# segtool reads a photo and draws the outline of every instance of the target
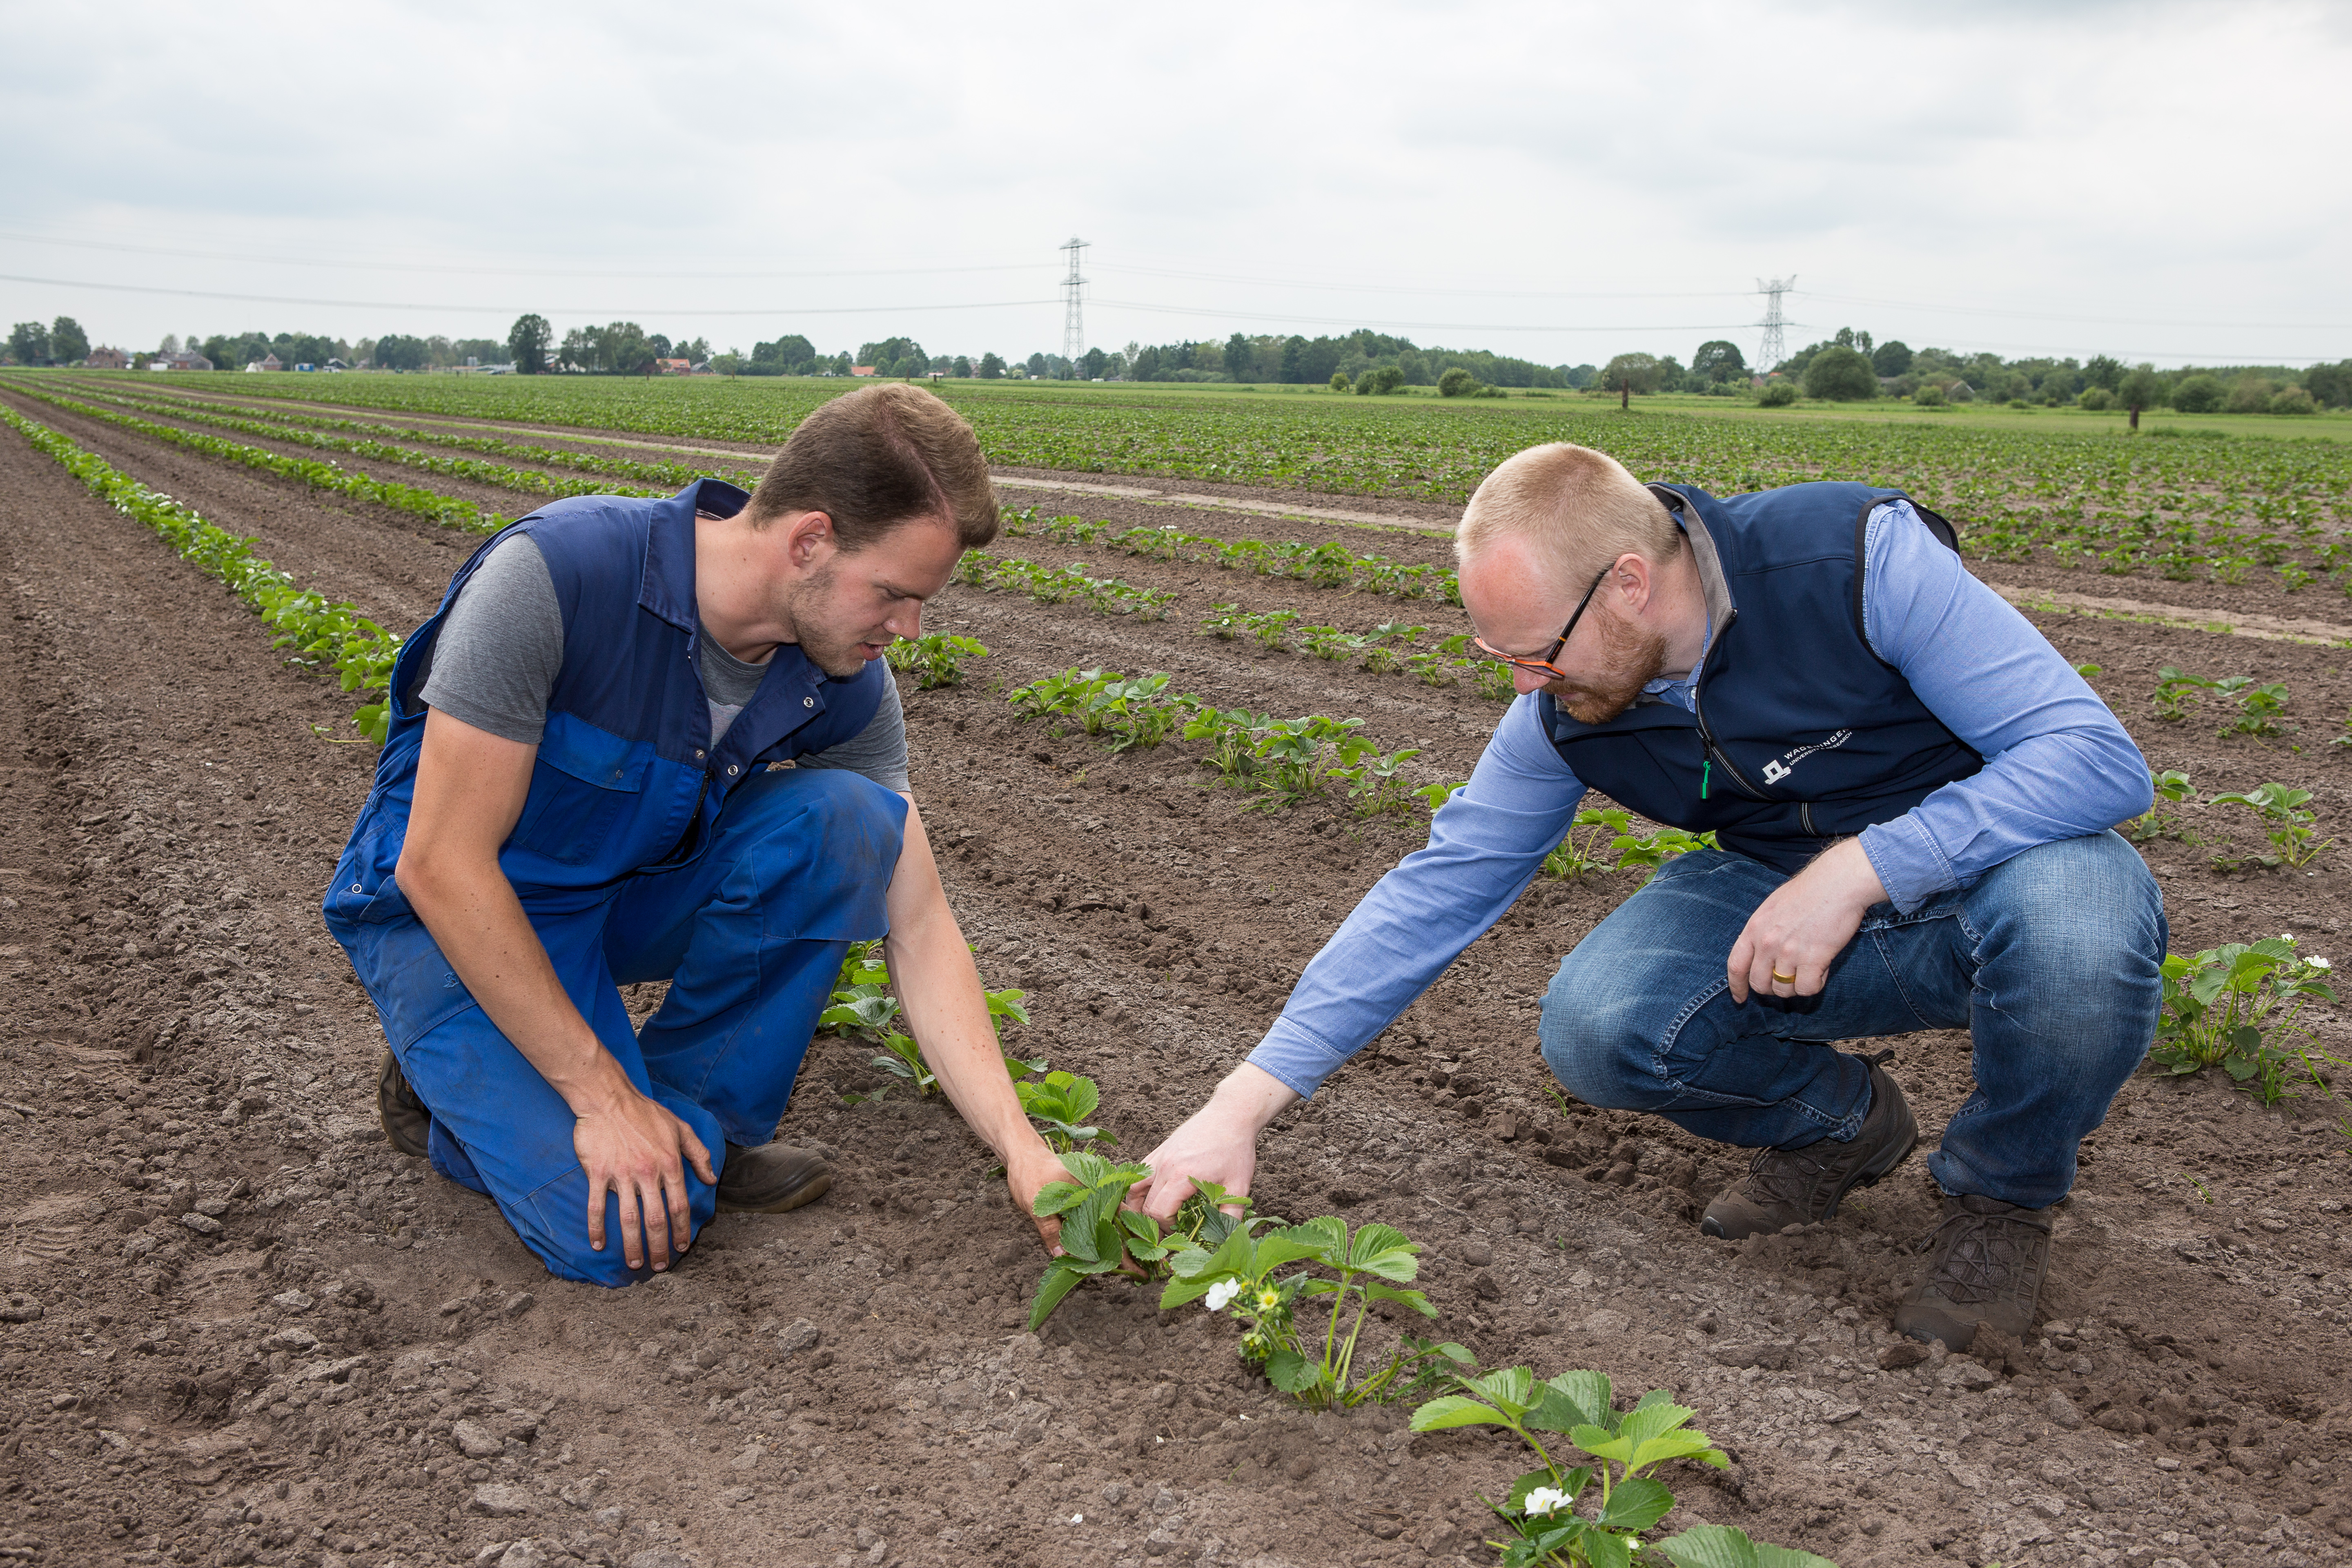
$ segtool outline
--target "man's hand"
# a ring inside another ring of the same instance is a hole
[[[1046,1184],[1073,1179],[1059,1159],[1040,1142],[1035,1144],[1020,1146],[1007,1157],[1007,1185],[1017,1211],[1034,1224],[1049,1256],[1060,1256],[1058,1216],[1037,1217],[1033,1210],[1036,1195]]]
[[[617,1194],[622,1250],[629,1268],[663,1270],[691,1244],[690,1202],[680,1155],[707,1184],[717,1184],[708,1149],[687,1124],[663,1106],[624,1084],[606,1104],[575,1118],[574,1145],[588,1180],[587,1227],[592,1247],[602,1252],[605,1244],[605,1194]]]
[[[1730,952],[1726,971],[1733,1001],[1743,1005],[1751,994],[1784,997],[1816,995],[1823,989],[1830,965],[1853,939],[1867,910],[1887,896],[1858,839],[1847,839],[1832,847],[1779,889],[1754,911]]]
[[[1193,1178],[1217,1183],[1237,1197],[1248,1194],[1255,1172],[1256,1136],[1276,1113],[1299,1100],[1297,1094],[1256,1067],[1244,1062],[1224,1079],[1207,1103],[1145,1157],[1154,1174],[1139,1201],[1131,1191],[1129,1204],[1163,1224],[1172,1219],[1178,1207],[1193,1194]]]

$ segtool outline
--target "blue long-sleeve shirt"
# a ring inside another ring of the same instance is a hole
[[[1920,700],[1986,763],[1979,773],[1937,789],[1905,816],[1864,830],[1858,838],[1891,901],[1908,913],[1939,892],[1969,886],[1995,866],[2039,844],[2096,833],[2148,809],[2154,797],[2145,760],[2116,717],[2040,633],[1937,541],[1906,501],[1874,509],[1865,532],[1864,631],[1872,649],[1903,674]],[[1435,815],[1429,843],[1379,880],[1306,970],[1282,1014],[1247,1059],[1303,1096],[1382,1030],[1516,900],[1570,827],[1586,790],[1544,732],[1534,695],[1521,695],[1498,725],[1470,780]],[[1694,681],[1652,681],[1648,691],[1692,708]]]

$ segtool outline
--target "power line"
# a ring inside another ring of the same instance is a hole
[[[553,313],[558,315],[608,318],[699,316],[724,317],[882,314],[1030,307],[1055,303],[1050,298],[942,304],[897,303],[852,307],[763,306],[751,309],[718,309],[700,307],[559,308],[551,311],[543,306],[464,304],[422,304],[405,301],[335,300],[60,279],[0,273],[0,280],[55,287],[322,308],[421,310],[455,314]]]

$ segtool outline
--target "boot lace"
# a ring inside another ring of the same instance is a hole
[[[1964,1211],[1944,1218],[1932,1237],[1939,1255],[1932,1275],[1931,1287],[1954,1304],[1977,1304],[2016,1294],[2033,1273],[2038,1251],[2047,1234],[2039,1227],[2004,1215],[1983,1215]]]

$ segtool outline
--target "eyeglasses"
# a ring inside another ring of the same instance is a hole
[[[1612,566],[1604,566],[1585,592],[1556,641],[1541,658],[1532,658],[1511,655],[1496,648],[1480,637],[1473,637],[1474,645],[1490,658],[1512,667],[1547,673],[1556,678],[1570,679],[1568,673],[1558,668],[1552,662],[1563,649],[1600,585],[1609,574]]]

